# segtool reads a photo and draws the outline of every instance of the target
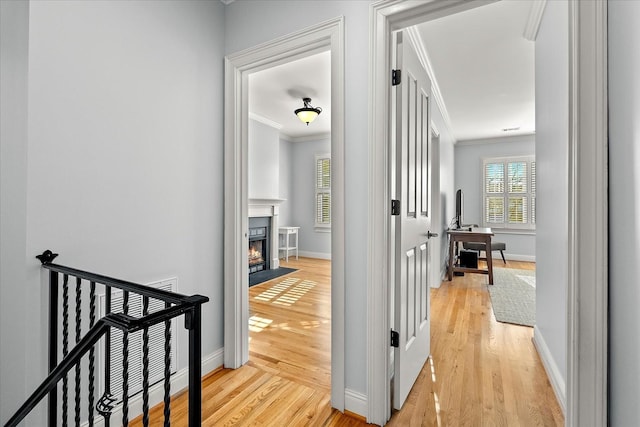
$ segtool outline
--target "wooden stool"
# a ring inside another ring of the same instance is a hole
[[[468,249],[479,251],[485,251],[486,256],[490,256],[486,252],[485,243],[477,242],[463,242],[463,248]],[[491,251],[497,251],[499,250],[502,257],[504,263],[506,264],[505,257],[503,251],[506,250],[506,244],[502,242],[491,242]]]

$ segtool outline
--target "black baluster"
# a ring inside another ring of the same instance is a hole
[[[123,426],[128,426],[128,391],[129,363],[128,359],[129,353],[129,346],[128,331],[124,329],[123,334],[123,375],[122,392],[123,396],[122,415],[122,422]],[[123,314],[128,314],[129,308],[129,291],[123,291]]]
[[[94,413],[95,391],[94,380],[95,358],[95,346],[91,348],[89,355],[89,390],[88,413],[88,419],[89,427],[93,427],[94,423]],[[90,282],[90,317],[89,330],[95,325],[95,282]]]
[[[68,305],[69,301],[68,280],[68,275],[64,273],[63,278],[63,357],[65,357],[68,353],[69,306]],[[63,379],[62,392],[63,390],[62,401],[62,426],[67,427],[68,423],[68,375],[64,375]]]
[[[171,323],[169,319],[165,323],[165,337],[164,380],[164,427],[170,427],[170,379],[171,369],[170,371],[171,363]],[[165,302],[165,308],[170,308],[171,304],[169,302]]]
[[[145,327],[143,331],[143,427],[149,427],[149,354],[149,328]],[[143,317],[149,314],[149,296],[143,296]]]
[[[105,422],[105,426],[110,426],[110,420],[111,412],[114,406],[116,399],[111,393],[111,328],[108,328],[105,334],[104,375],[104,390],[103,394],[96,404],[96,409],[103,417]],[[112,287],[105,285],[105,314],[111,313]]]
[[[57,365],[58,349],[58,296],[59,292],[58,277],[58,273],[51,270],[49,274],[50,281],[49,323],[49,372],[50,374]],[[51,427],[56,426],[58,422],[57,417],[57,386],[49,393],[48,402],[48,425]]]
[[[80,341],[81,337],[81,278],[77,277],[76,279],[75,302],[75,341],[76,345]],[[80,427],[80,408],[81,400],[80,395],[81,365],[79,361],[75,367],[75,426]]]

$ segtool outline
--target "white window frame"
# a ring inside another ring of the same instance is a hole
[[[482,223],[484,227],[489,227],[493,229],[512,230],[526,230],[535,231],[536,209],[536,168],[534,155],[529,155],[525,156],[500,157],[482,158],[481,180],[482,186]],[[526,162],[526,191],[518,193],[509,192],[509,184],[508,169],[509,163],[515,163],[518,162]],[[509,211],[509,197],[517,194],[526,197],[526,203],[527,221],[522,223],[512,223],[508,221]],[[503,173],[504,175],[502,192],[493,193],[487,191],[486,178],[486,168],[488,164],[499,164],[503,164]],[[492,196],[502,197],[504,204],[504,214],[503,221],[499,222],[489,222],[487,218],[487,206],[488,198]]]
[[[332,180],[331,173],[331,153],[321,154],[315,155],[314,172],[315,170],[314,180],[315,184],[314,185],[315,190],[314,195],[315,205],[314,216],[314,225],[316,231],[325,232],[330,232],[331,228],[331,207],[332,203],[331,192],[331,184]],[[323,172],[319,170],[319,162],[325,160],[329,160],[329,178],[328,186],[324,186],[320,184],[318,177]],[[319,220],[318,212],[324,208],[318,204],[320,203],[319,196],[328,195],[329,199],[329,214],[328,221],[323,221]]]

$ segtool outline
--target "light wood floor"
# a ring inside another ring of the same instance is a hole
[[[402,410],[394,414],[389,426],[564,426],[564,419],[539,357],[532,343],[533,328],[497,322],[493,314],[489,295],[486,289],[487,276],[476,274],[454,277],[452,282],[444,281],[440,288],[431,290],[431,342],[432,356],[423,369]],[[494,268],[535,269],[535,264],[508,261],[506,266],[500,261],[494,261]]]
[[[499,323],[494,320],[484,275],[466,274],[431,291],[431,340],[432,356],[423,369],[402,410],[393,414],[388,426],[561,426],[565,422],[532,341],[532,328]],[[250,362],[238,370],[218,369],[203,379],[203,425],[324,426],[365,426],[366,422],[330,409],[330,265],[328,261],[301,258],[297,261],[290,258],[289,267],[298,268],[294,273],[250,288]],[[172,426],[187,426],[187,393],[181,393],[172,400]],[[162,425],[162,408],[157,406],[151,413],[152,425]],[[510,262],[506,267],[533,269],[535,264]],[[505,266],[500,262],[493,265]]]

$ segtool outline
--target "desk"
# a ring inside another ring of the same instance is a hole
[[[471,231],[465,228],[458,230],[447,230],[449,237],[449,252],[448,275],[448,279],[450,282],[454,271],[488,274],[489,278],[489,284],[493,286],[493,275],[492,260],[491,256],[487,256],[487,270],[461,267],[455,267],[454,250],[456,242],[481,242],[486,244],[485,248],[491,248],[491,239],[494,234],[490,228],[471,228]]]
[[[298,259],[298,231],[300,227],[294,227],[284,226],[279,228],[279,233],[283,246],[280,246],[279,250],[284,251],[285,258],[288,263],[289,251],[295,250],[296,255],[296,259]],[[291,235],[295,236],[293,245],[290,240]]]

